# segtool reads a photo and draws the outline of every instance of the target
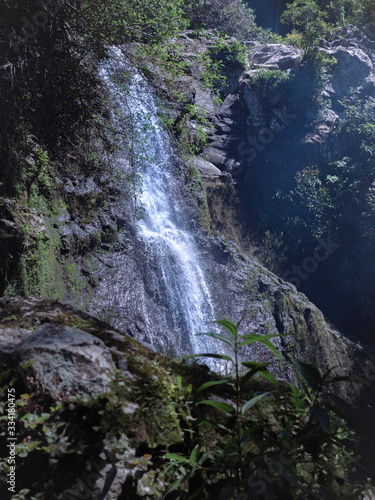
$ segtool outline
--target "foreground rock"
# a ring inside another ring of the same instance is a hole
[[[17,492],[26,489],[43,500],[102,499],[161,499],[177,477],[167,471],[168,460],[162,459],[166,450],[189,455],[195,446],[214,454],[218,452],[219,427],[201,424],[209,417],[230,427],[235,424],[232,417],[196,403],[207,394],[194,392],[202,383],[218,379],[204,366],[178,364],[153,352],[133,339],[114,330],[104,323],[67,305],[49,299],[33,298],[0,299],[0,348],[3,382],[10,389],[8,399],[17,406]],[[287,387],[280,383],[278,390],[243,418],[243,423],[260,439],[278,439],[283,420],[275,417],[289,404]],[[212,483],[203,485],[211,496],[223,500],[233,497],[234,476],[228,464],[227,476],[217,473]],[[326,487],[342,497],[348,484],[342,472],[336,468],[334,473],[328,475]],[[275,476],[271,483],[281,497],[300,498],[297,488]],[[233,401],[233,394],[229,386],[220,386],[213,397],[227,403]],[[250,449],[244,448],[254,466],[260,467],[257,441],[252,442]],[[183,483],[174,497],[196,492],[195,481]],[[253,395],[272,389],[258,380],[247,390]],[[10,498],[5,480],[0,484],[1,498]],[[250,494],[257,486],[250,481],[243,493]],[[0,428],[7,422],[1,419]],[[259,438],[260,428],[265,435]],[[1,466],[7,468],[2,458]]]

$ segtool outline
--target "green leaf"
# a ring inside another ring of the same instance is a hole
[[[332,404],[328,402],[323,403],[327,409],[328,409],[337,415],[343,420],[347,422],[350,426],[358,431],[359,431],[359,426],[343,411],[339,408]]]
[[[207,382],[200,386],[197,390],[197,392],[199,392],[207,388],[217,385],[233,385],[233,381],[229,380],[222,380],[218,381],[215,381]]]
[[[166,459],[173,460],[182,463],[188,463],[189,461],[187,458],[182,455],[174,453],[168,453],[164,455],[165,460]]]
[[[197,463],[199,454],[199,444],[197,444],[192,451],[189,458],[189,461],[193,463]]]
[[[265,378],[270,382],[275,385],[276,388],[278,385],[278,383],[274,376],[267,370],[263,370],[258,372],[258,373]]]
[[[244,414],[252,407],[258,402],[269,394],[268,392],[267,392],[260,395],[256,396],[243,405],[242,410],[241,409],[243,415]]]
[[[202,332],[204,333],[199,333],[196,335],[203,335],[211,337],[222,341],[228,344],[232,347],[234,348],[234,342],[232,338],[229,338],[221,334],[216,333],[212,332]]]
[[[273,338],[279,337],[282,336],[286,336],[282,334],[270,334],[262,335],[254,333],[247,333],[249,334],[245,334],[239,337],[239,340],[245,339],[249,339],[255,336],[268,339]]]
[[[310,407],[309,411],[321,424],[324,429],[329,433],[331,433],[330,417],[329,416],[327,412],[322,408],[318,407]]]
[[[323,385],[326,385],[331,383],[342,382],[342,381],[347,382],[353,382],[361,384],[368,387],[371,387],[371,382],[356,375],[350,375],[346,376],[338,376],[328,380],[324,381]]]
[[[226,317],[222,317],[224,318],[220,320],[213,321],[214,324],[218,324],[225,328],[230,334],[233,338],[235,340],[237,339],[238,325],[236,325],[233,321]]]
[[[201,457],[199,460],[198,464],[200,465],[204,465],[203,464],[207,459],[208,458],[212,458],[212,456],[209,452],[205,452]]]
[[[166,495],[167,495],[178,488],[181,484],[184,481],[185,477],[179,479],[173,483],[166,493]]]
[[[285,479],[290,483],[295,486],[302,491],[309,494],[310,495],[314,498],[321,498],[321,496],[320,495],[313,492],[300,483],[297,478],[294,477],[292,471],[290,471],[289,475],[283,472],[283,470],[275,468],[276,467],[271,466],[271,469]]]
[[[208,357],[217,359],[221,359],[229,361],[233,363],[234,363],[233,359],[230,357],[225,355],[212,353],[206,353],[202,354],[196,354],[183,356],[183,359],[186,359],[198,357]]]
[[[277,386],[277,382],[273,375],[267,370],[267,366],[271,363],[261,363],[250,361],[245,362],[241,364],[248,368],[253,368],[245,374],[241,379],[241,386],[245,385],[256,373],[258,373],[263,376],[271,382]]]
[[[235,408],[231,405],[220,401],[214,400],[206,400],[198,403],[199,404],[204,404],[209,405],[225,413],[233,413],[235,412]]]
[[[305,380],[310,388],[314,390],[318,390],[321,386],[323,380],[319,370],[315,367],[309,364],[301,362],[296,362],[295,365],[297,369],[301,375]]]
[[[279,336],[277,335],[264,335],[266,336],[255,334],[248,334],[241,337],[245,340],[239,344],[240,348],[246,345],[251,344],[257,342],[261,343],[267,347],[270,351],[274,353],[277,358],[278,358],[281,362],[282,358],[280,354],[277,350],[275,346],[267,339],[272,337]]]

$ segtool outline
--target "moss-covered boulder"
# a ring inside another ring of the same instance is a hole
[[[331,440],[337,422],[332,419],[332,431],[328,432],[323,418],[316,418],[310,423],[309,404],[282,382],[275,385],[256,377],[243,383],[238,398],[234,389],[236,382],[229,373],[224,377],[211,372],[202,364],[185,364],[156,353],[125,334],[120,333],[101,321],[56,300],[31,298],[0,299],[0,335],[1,373],[0,438],[2,449],[6,449],[10,421],[16,421],[15,453],[17,469],[16,486],[6,480],[11,471],[10,452],[1,458],[2,478],[0,484],[1,498],[78,499],[162,499],[170,491],[166,498],[192,498],[196,493],[202,498],[233,499],[240,494],[263,499],[271,491],[279,497],[304,498],[305,489],[316,494],[325,492],[344,499],[355,490],[348,481],[347,468],[352,458],[342,442],[339,455],[337,442]],[[255,397],[254,402],[239,416],[237,409]],[[241,437],[242,456],[238,454],[236,442]],[[297,476],[292,480],[290,465]]]

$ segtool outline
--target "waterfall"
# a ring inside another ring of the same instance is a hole
[[[217,352],[216,342],[197,333],[213,329],[206,324],[215,318],[204,262],[189,226],[189,211],[184,201],[181,177],[182,168],[178,157],[174,151],[169,135],[160,122],[156,97],[152,89],[139,75],[135,75],[122,60],[118,49],[113,49],[116,57],[102,67],[100,76],[109,88],[113,102],[113,120],[119,136],[119,151],[113,160],[116,170],[121,173],[119,184],[128,200],[116,209],[124,211],[125,229],[124,234],[120,234],[118,244],[114,250],[103,252],[96,261],[98,281],[91,309],[93,313],[118,327],[128,328],[136,338],[163,352],[170,350],[175,355],[208,352]],[[134,213],[143,215],[138,221],[134,217]],[[134,240],[134,249],[130,252],[129,245]]]

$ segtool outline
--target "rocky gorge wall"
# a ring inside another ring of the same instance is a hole
[[[359,160],[361,137],[350,139],[350,132],[345,133],[346,107],[356,102],[373,103],[374,91],[374,42],[356,28],[349,26],[330,40],[321,40],[320,57],[331,57],[331,67],[324,69],[321,84],[316,83],[317,74],[309,71],[301,49],[288,45],[246,42],[249,52],[246,66],[229,64],[224,71],[227,86],[220,88],[222,103],[215,107],[210,97],[193,80],[192,85],[196,90],[195,104],[204,108],[207,118],[207,143],[201,152],[203,157],[195,160],[196,167],[207,181],[209,194],[211,181],[225,175],[231,175],[240,210],[238,218],[244,226],[243,233],[251,234],[263,249],[259,253],[262,260],[284,279],[295,285],[323,309],[328,318],[352,340],[371,344],[374,330],[372,315],[374,295],[372,284],[373,269],[371,256],[363,249],[372,244],[364,239],[360,229],[370,218],[363,206],[363,217],[359,213],[359,195],[371,200],[373,174],[359,173],[350,186],[347,180],[346,204],[337,209],[338,215],[328,229],[320,230],[319,237],[308,235],[310,223],[323,226],[330,209],[315,218],[310,216],[314,202],[335,206],[335,192],[331,190],[331,199],[319,200],[319,192],[328,191],[329,180],[338,181],[337,194],[341,188],[339,184],[343,178],[338,167],[335,171],[336,177],[330,176],[333,162],[340,162],[351,156],[356,161],[369,163],[371,159]],[[317,176],[315,194],[310,192],[310,209],[295,204],[297,182],[314,169]],[[180,42],[189,57],[194,40]],[[220,196],[214,194],[208,201],[214,210]],[[361,178],[366,185],[356,192],[353,185]],[[372,126],[369,118],[369,124],[359,125],[358,132]],[[362,282],[353,294],[353,282]],[[293,220],[303,219],[299,226]],[[352,122],[347,128],[356,129]],[[323,184],[325,174],[328,180]]]
[[[120,160],[127,168],[86,175],[74,170],[57,179],[59,200],[53,213],[6,199],[0,199],[0,222],[2,291],[6,297],[1,302],[2,358],[19,366],[37,356],[39,360],[29,373],[55,401],[61,399],[68,405],[71,393],[85,393],[97,397],[111,386],[110,371],[121,370],[117,389],[127,384],[125,394],[115,395],[110,405],[119,404],[125,417],[118,428],[130,430],[123,440],[122,458],[116,462],[112,444],[101,442],[99,449],[87,448],[88,452],[76,457],[78,468],[84,477],[89,476],[92,456],[104,460],[88,493],[94,498],[118,498],[131,493],[134,498],[156,498],[167,486],[158,468],[160,451],[156,452],[156,465],[150,462],[149,451],[162,446],[184,446],[175,383],[153,349],[181,354],[191,353],[191,345],[182,345],[187,340],[178,330],[179,322],[171,323],[171,298],[163,288],[160,270],[141,237],[142,221],[137,220],[129,190],[129,169],[132,165],[128,155]],[[368,374],[371,367],[371,352],[353,344],[325,321],[323,314],[296,287],[269,271],[254,258],[241,251],[226,216],[235,225],[239,215],[226,199],[240,197],[242,207],[254,206],[274,193],[277,176],[284,175],[287,184],[295,173],[262,168],[274,157],[308,157],[326,153],[327,130],[337,119],[339,107],[326,110],[311,132],[306,133],[277,90],[261,100],[259,90],[254,91],[254,78],[261,69],[287,72],[298,67],[302,51],[290,46],[249,44],[252,69],[233,66],[228,69],[228,88],[222,88],[223,104],[217,105],[194,72],[180,84],[191,90],[190,103],[198,104],[205,112],[208,142],[201,157],[178,159],[176,146],[169,145],[168,164],[175,177],[173,196],[181,201],[180,211],[184,213],[183,225],[193,239],[197,254],[191,258],[199,262],[214,308],[204,319],[214,319],[224,314],[237,322],[244,314],[243,332],[283,335],[274,341],[284,360],[280,366],[263,346],[243,349],[244,359],[271,362],[273,372],[284,381],[296,380],[292,365],[296,358],[311,363],[324,372],[335,366],[338,374],[354,372]],[[361,49],[340,46],[325,48],[342,62],[326,91],[340,99],[347,91],[354,79],[367,95],[373,91],[372,63]],[[181,46],[199,74],[196,45],[203,51],[210,44],[188,32],[179,38]],[[99,318],[93,319],[70,306],[44,299],[13,299],[16,294],[49,296],[75,305]],[[358,389],[341,385],[335,391],[351,403],[365,399]],[[175,123],[185,114],[184,107],[164,95]],[[68,364],[60,371],[60,357],[51,366],[46,362],[60,351],[67,352]],[[198,128],[195,118],[188,118],[186,128],[194,142]],[[72,488],[76,481],[68,467],[61,462]],[[352,75],[345,73],[348,57],[356,68]],[[107,461],[109,455],[116,467],[110,468]],[[293,139],[296,128],[302,140]],[[49,482],[47,477],[39,477],[39,483]]]
[[[257,169],[268,144],[272,145],[271,155],[297,155],[296,150],[285,151],[283,144],[297,120],[277,90],[263,100],[252,82],[261,69],[283,71],[287,75],[299,65],[301,50],[289,46],[251,44],[250,57],[252,68],[249,73],[234,64],[227,69],[227,87],[222,87],[223,102],[218,106],[199,81],[199,67],[194,61],[198,54],[214,43],[214,39],[202,39],[189,32],[179,39],[182,55],[192,61],[193,73],[180,83],[186,89],[193,89],[194,101],[204,112],[208,126],[207,143],[201,158],[191,158],[183,165],[174,153],[175,197],[185,198],[183,211],[188,212],[187,223],[197,245],[197,255],[212,297],[213,310],[205,317],[206,322],[225,314],[237,321],[245,314],[244,330],[264,333],[288,335],[277,342],[286,362],[284,372],[277,371],[279,376],[293,379],[289,363],[298,357],[319,365],[323,371],[335,365],[349,372],[353,367],[352,353],[356,348],[327,325],[321,312],[290,284],[272,274],[253,258],[244,255],[236,244],[225,237],[229,225],[224,223],[224,235],[210,231],[210,224],[215,224],[213,212],[218,203],[215,196],[207,201],[209,190],[245,190],[249,203],[254,204],[258,197],[266,197],[275,190],[270,179],[276,179],[276,171],[257,176]],[[48,220],[37,210],[23,207],[6,200],[2,202],[3,267],[9,272],[7,294],[11,294],[12,273],[16,274],[17,259],[27,284],[22,292],[56,296],[94,314],[145,343],[161,350],[167,349],[180,354],[191,352],[191,348],[181,347],[185,343],[181,332],[179,341],[175,342],[177,324],[168,319],[172,307],[167,293],[160,290],[160,277],[144,243],[140,237],[140,223],[134,215],[131,200],[124,194],[129,188],[129,178],[120,173],[114,159],[114,172],[88,177],[73,175],[58,180],[65,201]],[[329,86],[337,95],[337,102],[348,90],[354,77],[364,92],[370,92],[373,87],[370,59],[358,48],[340,47],[331,49],[342,63]],[[326,112],[316,124],[316,134],[304,134],[304,141],[287,144],[308,156],[318,147],[323,154],[327,128],[337,115],[333,109]],[[184,111],[184,107],[165,96],[175,122]],[[344,72],[346,57],[351,57],[359,68],[349,75]],[[197,127],[193,118],[185,123],[193,138]],[[248,358],[267,356],[261,349],[255,353],[246,352]],[[224,219],[232,208],[223,205]],[[250,145],[255,133],[260,141]],[[86,213],[79,213],[84,204]]]

